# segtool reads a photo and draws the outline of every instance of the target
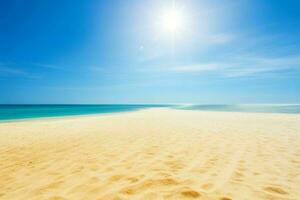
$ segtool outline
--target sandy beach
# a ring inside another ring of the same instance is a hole
[[[139,111],[107,115],[43,119],[0,123],[0,199],[7,200],[75,200],[164,199],[243,200],[295,200],[300,199],[300,115],[284,114],[270,114],[190,111],[167,109],[150,109]]]

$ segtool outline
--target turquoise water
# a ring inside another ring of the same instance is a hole
[[[36,118],[50,117],[71,116],[76,115],[99,114],[132,111],[148,108],[167,107],[175,109],[191,110],[216,111],[244,112],[251,112],[274,113],[281,113],[300,114],[300,105],[258,105],[252,104],[254,105],[0,105],[0,121],[7,120],[14,120]]]
[[[27,119],[34,118],[51,117],[70,116],[77,115],[98,114],[111,113],[120,112],[133,111],[148,108],[160,107],[164,107],[164,105],[0,105],[0,120],[10,120]]]
[[[283,113],[296,114],[300,114],[300,104],[237,104],[235,105],[187,105],[175,106],[173,107],[177,109],[192,110],[215,111],[219,111],[238,112],[247,112],[268,113]]]

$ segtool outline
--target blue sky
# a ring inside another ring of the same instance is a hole
[[[104,1],[88,0],[84,1],[76,0],[13,0],[7,1],[1,0],[0,5],[0,103],[300,103],[300,2],[296,0],[196,0],[175,1],[141,0],[116,0]],[[181,17],[184,21],[182,30],[170,34],[161,23],[161,16],[174,6],[181,11]]]

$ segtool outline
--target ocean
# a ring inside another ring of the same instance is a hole
[[[112,113],[134,111],[149,108],[153,108],[168,107],[174,109],[212,111],[245,112],[273,113],[279,113],[300,114],[300,105],[296,104],[261,104],[227,105],[149,105],[151,104],[143,105],[131,105],[119,104],[121,105],[113,104],[103,104],[101,105],[0,105],[0,121],[7,120],[15,120],[37,118],[53,117],[72,116],[80,115]]]
[[[121,105],[113,104],[111,105],[105,104],[101,105],[0,105],[0,120],[13,120],[26,119],[37,118],[52,117],[73,116],[78,115],[99,114],[112,113],[133,111],[147,108],[164,107],[164,105]]]

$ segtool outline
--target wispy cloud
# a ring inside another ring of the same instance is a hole
[[[6,75],[4,76],[11,75],[15,75],[19,76],[26,75],[27,73],[19,69],[14,68],[3,65],[0,64],[0,75]]]
[[[93,72],[100,73],[104,73],[105,74],[110,73],[112,72],[108,69],[103,67],[95,66],[90,66],[88,69]]]
[[[32,65],[39,67],[51,69],[56,70],[62,70],[66,68],[58,65],[50,64],[35,63],[32,63]]]
[[[212,71],[217,70],[220,66],[219,64],[215,63],[199,63],[201,64],[184,65],[179,65],[171,68],[172,71],[183,72],[195,72]]]
[[[41,77],[33,74],[31,74],[25,71],[15,67],[3,64],[0,64],[0,76],[5,77],[20,77],[32,79],[38,79]]]
[[[254,57],[250,58],[245,58],[241,60],[241,57],[239,63],[232,66],[232,67],[225,69],[225,75],[229,77],[255,76],[255,75],[275,73],[279,73],[283,71],[299,71],[300,69],[300,57],[291,57],[271,58]]]
[[[216,45],[220,45],[227,44],[231,42],[235,39],[235,36],[232,34],[220,33],[218,34],[210,34],[203,38],[200,39],[202,39],[204,43],[211,45],[209,46]]]
[[[238,77],[253,76],[270,73],[278,73],[282,71],[300,71],[300,57],[287,57],[275,58],[253,57],[244,57],[240,57],[225,61],[212,62],[202,63],[198,63],[186,65],[179,65],[168,67],[164,67],[163,70],[175,72],[180,73],[195,73],[208,72],[208,71],[222,74],[223,76],[230,77]]]
[[[135,70],[136,69],[130,68],[126,68],[126,69],[121,66],[123,65],[118,66],[118,65],[114,66],[105,67],[101,66],[94,66],[86,67],[86,69],[88,69],[90,73],[92,73],[96,75],[101,75],[111,77],[115,77],[128,76],[131,72]]]

